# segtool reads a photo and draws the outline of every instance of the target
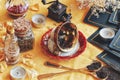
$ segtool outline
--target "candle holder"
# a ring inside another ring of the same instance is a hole
[[[11,80],[25,80],[26,76],[26,74],[27,74],[25,69],[24,68],[20,66],[17,66],[15,67],[10,70],[10,74]]]

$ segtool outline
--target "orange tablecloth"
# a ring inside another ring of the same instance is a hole
[[[0,73],[0,80],[10,80],[9,73],[12,67],[19,65],[25,67],[25,69],[33,69],[39,72],[38,73],[38,74],[42,74],[54,72],[60,72],[65,70],[58,69],[47,67],[43,65],[45,61],[50,61],[58,63],[68,67],[75,68],[77,69],[78,68],[84,67],[89,64],[90,64],[93,59],[96,59],[96,57],[102,50],[99,49],[88,42],[87,41],[87,46],[85,51],[82,54],[75,58],[69,60],[65,60],[61,61],[52,59],[45,55],[41,48],[42,46],[40,44],[41,38],[43,34],[51,28],[53,28],[59,25],[61,23],[56,23],[56,22],[48,18],[47,17],[46,24],[46,25],[38,29],[33,27],[32,29],[33,29],[34,34],[35,38],[35,42],[34,49],[27,52],[21,53],[21,58],[22,60],[22,56],[26,54],[30,54],[34,57],[29,61],[33,62],[33,66],[31,67],[24,65],[19,62],[19,63],[14,65],[8,66],[7,67],[4,72]],[[97,27],[90,25],[84,23],[83,20],[89,9],[87,8],[83,10],[78,9],[76,0],[60,0],[60,1],[68,6],[68,13],[70,8],[71,8],[72,17],[71,22],[75,24],[76,24],[77,27],[85,36],[87,38],[93,33],[97,30]],[[93,80],[95,79],[90,76],[85,74],[79,73],[69,73],[65,74],[46,79],[44,80]],[[39,13],[44,14],[46,17],[47,15],[47,9],[49,5],[43,5],[41,2],[41,0],[29,0],[29,2],[30,6],[35,4],[38,3],[39,3],[39,11],[33,11],[29,10],[27,13],[26,18],[27,19],[31,20],[32,15]],[[10,20],[14,20],[9,17],[5,8],[5,1],[7,0],[0,0],[0,23],[3,23]],[[30,79],[26,78],[25,80],[38,80],[36,79]],[[0,64],[5,64],[5,61],[1,61]]]

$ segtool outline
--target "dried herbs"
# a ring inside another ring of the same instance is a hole
[[[109,73],[110,73],[107,67],[103,67],[98,71],[97,70],[96,74],[100,79],[104,79],[108,77]]]
[[[93,72],[95,72],[96,76],[101,79],[110,80],[119,80],[120,78],[120,73],[116,71],[110,67],[106,66],[102,66],[102,64],[98,61],[93,61],[93,63],[92,63],[86,67],[88,70],[89,71],[92,73]]]
[[[79,4],[79,8],[82,9],[84,9],[86,7],[91,7],[92,6],[91,10],[92,8],[92,15],[97,16],[95,17],[99,18],[99,14],[102,13],[106,12],[108,9],[112,9],[110,10],[115,11],[116,9],[120,9],[120,1],[118,0],[77,0]]]
[[[93,63],[87,66],[87,68],[89,71],[93,71],[99,69],[101,67],[101,63],[97,61],[94,61]]]
[[[32,31],[31,31],[27,33],[25,37],[21,38],[22,37],[18,37],[18,44],[20,48],[21,53],[22,52],[27,51],[33,49],[34,41],[34,36]]]

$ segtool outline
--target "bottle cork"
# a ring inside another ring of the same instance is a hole
[[[13,23],[11,22],[7,22],[7,26],[6,24],[7,28],[7,33],[10,34],[14,34],[14,30]]]

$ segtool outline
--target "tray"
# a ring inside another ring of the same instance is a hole
[[[120,72],[120,58],[114,55],[107,51],[104,51],[97,56],[97,57],[104,62],[110,66],[117,71]]]
[[[117,33],[116,34],[116,35],[110,44],[109,47],[115,50],[120,52],[120,28]]]
[[[85,50],[86,46],[86,41],[87,43],[85,36],[79,31],[78,30],[79,36],[79,40],[78,38],[80,45],[80,46],[78,50],[76,52],[66,56],[62,56],[61,54],[61,56],[57,55],[55,55],[49,51],[48,46],[48,41],[50,34],[52,30],[51,28],[50,30],[49,30],[42,36],[41,43],[42,48],[45,54],[49,56],[47,57],[50,57],[54,59],[60,60],[64,60],[67,59],[65,60],[69,59],[74,58],[80,55],[80,53],[81,55],[84,50]]]
[[[95,17],[97,16],[91,15],[92,10],[90,9],[84,20],[85,23],[91,24],[97,26],[101,28],[106,27],[117,28],[118,30],[119,26],[108,22],[110,15],[111,17],[111,12],[108,11],[104,13],[100,13],[100,14],[99,18]]]
[[[99,32],[101,28],[100,28],[87,39],[88,41],[89,42],[107,51],[108,51],[113,54],[119,57],[120,57],[120,51],[116,51],[116,50],[110,48],[109,45],[111,42],[112,41],[105,42],[102,40],[101,39],[99,35]],[[114,28],[115,32],[117,32],[116,28],[115,30]]]
[[[118,25],[120,24],[120,16],[119,18],[120,14],[120,9],[116,9],[115,12],[112,13],[108,21],[110,23]]]

